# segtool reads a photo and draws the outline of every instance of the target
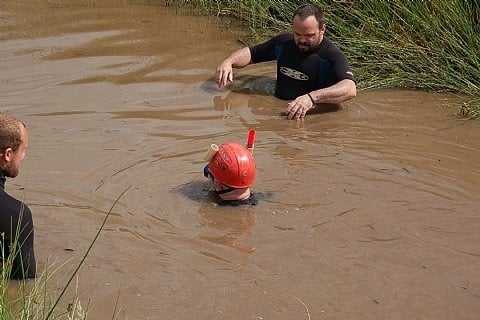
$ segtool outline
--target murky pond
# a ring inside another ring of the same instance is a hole
[[[286,103],[271,96],[217,89],[210,79],[217,64],[240,44],[236,41],[243,31],[214,17],[178,15],[173,9],[118,1],[0,1],[0,110],[9,110],[26,122],[30,132],[30,149],[18,178],[7,181],[7,191],[28,202],[35,216],[37,258],[41,269],[50,264],[63,265],[52,277],[52,285],[61,286],[84,254],[107,213],[118,199],[104,228],[69,293],[77,292],[84,306],[90,301],[90,319],[134,319],[478,319],[480,312],[480,218],[478,208],[480,200],[480,122],[461,120],[447,104],[453,96],[411,91],[360,92],[353,101],[308,116],[304,122],[287,121],[283,115]],[[254,191],[268,193],[270,197],[256,206],[219,208],[208,200],[209,185],[202,174],[204,154],[211,143],[244,142],[249,128],[257,129],[255,153],[258,170]],[[273,75],[272,65],[252,66],[237,72],[240,80],[253,75]]]

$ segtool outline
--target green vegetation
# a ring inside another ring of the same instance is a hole
[[[389,1],[367,0],[342,0],[332,1],[318,0],[313,2],[319,4],[325,12],[327,20],[327,34],[346,54],[354,70],[360,89],[397,88],[419,89],[458,94],[460,113],[465,117],[480,118],[480,80],[480,3],[475,0],[446,0],[424,1],[393,0]],[[250,27],[253,37],[248,44],[279,32],[289,30],[291,17],[295,7],[304,1],[288,0],[277,1],[263,0],[210,1],[200,0],[183,1],[177,0],[167,0],[166,5],[192,6],[205,12],[234,17],[246,22]]]
[[[45,319],[65,319],[74,320],[86,319],[86,311],[83,310],[80,303],[76,298],[69,304],[69,308],[60,315],[54,316],[46,315],[54,310],[52,304],[55,294],[49,290],[47,284],[50,277],[53,273],[51,267],[47,267],[36,279],[26,280],[11,280],[12,269],[14,258],[19,254],[18,237],[13,242],[10,246],[9,250],[3,245],[6,244],[5,235],[1,233],[0,238],[1,265],[0,292],[0,319],[5,320],[22,320]]]
[[[53,312],[57,309],[54,301],[61,297],[56,290],[51,290],[48,286],[49,278],[60,269],[52,270],[51,266],[45,269],[38,278],[29,280],[10,280],[11,263],[12,261],[11,255],[3,261],[3,265],[0,282],[0,319],[5,320],[44,320],[48,319],[57,320],[63,319],[74,320],[82,320],[87,319],[87,310],[82,308],[80,301],[75,296],[70,302],[65,310],[58,312]]]
[[[60,268],[53,269],[52,265],[47,262],[47,266],[36,279],[10,280],[14,257],[18,254],[18,239],[14,240],[10,247],[10,254],[6,256],[7,251],[3,244],[5,234],[0,234],[0,256],[1,260],[0,269],[1,274],[0,283],[0,320],[7,320],[86,320],[88,313],[88,305],[84,310],[77,296],[74,296],[66,306],[65,310],[59,310],[60,303],[64,297],[68,288],[77,275],[97,240],[100,234],[103,230],[108,218],[115,206],[124,194],[129,190],[130,186],[128,186],[113,203],[110,209],[106,214],[102,223],[84,254],[64,286],[59,290],[49,288],[49,280]],[[112,319],[115,319],[117,309],[113,311]],[[16,290],[9,290],[10,287]]]

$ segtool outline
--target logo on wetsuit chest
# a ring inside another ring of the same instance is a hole
[[[281,67],[280,69],[281,73],[287,76],[296,80],[301,80],[305,81],[309,79],[309,77],[303,73],[300,72],[290,68],[285,67]]]

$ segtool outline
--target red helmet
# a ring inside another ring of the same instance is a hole
[[[209,164],[209,170],[214,178],[223,184],[232,188],[246,188],[251,186],[255,180],[256,164],[251,152],[244,146],[234,142],[228,142],[230,143],[225,143],[219,146],[219,149],[212,158]]]

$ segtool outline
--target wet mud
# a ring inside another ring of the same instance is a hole
[[[12,112],[25,122],[30,132],[30,148],[18,178],[7,180],[7,191],[25,201],[33,211],[36,231],[36,249],[40,270],[53,263],[60,268],[53,274],[50,286],[61,288],[87,249],[108,211],[112,211],[103,230],[78,275],[77,284],[67,292],[70,298],[76,291],[84,307],[90,300],[90,319],[142,319],[478,319],[480,312],[480,219],[478,215],[480,175],[480,122],[459,118],[448,104],[458,98],[450,95],[400,90],[360,92],[356,98],[340,106],[326,106],[308,116],[304,122],[287,121],[283,113],[287,103],[259,92],[244,90],[249,78],[274,76],[272,64],[251,66],[236,73],[238,78],[234,88],[218,89],[210,79],[217,64],[240,45],[237,39],[247,31],[214,17],[189,16],[161,6],[115,1],[37,1],[0,1],[0,110]],[[271,195],[256,206],[218,207],[209,199],[209,185],[202,173],[205,152],[212,143],[245,142],[249,128],[257,129],[257,139],[254,151],[258,170],[254,191]]]

